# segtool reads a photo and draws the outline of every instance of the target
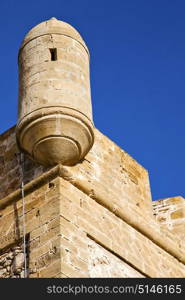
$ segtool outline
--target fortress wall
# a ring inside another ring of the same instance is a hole
[[[29,252],[28,258],[30,273],[29,277],[143,277],[183,277],[185,273],[185,266],[172,256],[143,235],[78,189],[64,179],[57,177],[28,194],[25,198],[26,206],[26,222],[27,240]],[[9,252],[9,248],[14,248],[21,240],[23,231],[22,222],[22,199],[8,206],[1,211],[0,226],[1,230],[0,235],[0,245],[2,254]]]
[[[176,237],[178,236],[182,242],[183,243],[185,244],[185,200],[183,197],[177,196],[179,197],[174,197],[163,199],[156,201],[153,202],[153,206],[155,217],[161,228],[168,229]]]
[[[19,188],[20,188],[22,179],[22,173],[20,163],[20,152],[17,146],[15,134],[15,127],[8,130],[0,136],[0,179],[1,183],[0,190],[0,199],[5,197]],[[29,182],[47,170],[47,169],[42,166],[37,164],[26,157],[24,167],[24,181],[25,183]]]
[[[73,173],[75,178],[82,180],[87,179],[89,186],[93,193],[94,184],[96,187],[96,192],[105,193],[109,193],[109,189],[114,192],[115,200],[113,200],[115,207],[121,205],[130,207],[142,216],[152,216],[152,207],[149,181],[147,171],[125,152],[101,133],[97,129],[95,132],[95,143],[92,149],[82,162],[73,167],[68,167],[68,170]],[[21,175],[20,158],[19,151],[16,144],[15,131],[14,127],[0,136],[0,148],[1,152],[0,161],[0,177],[2,184],[0,188],[0,199],[5,197],[12,192],[18,189],[21,185],[22,176]],[[26,157],[24,165],[24,183],[30,182],[35,178],[52,168],[47,168],[37,164]]]
[[[175,235],[165,228],[161,228],[153,216],[150,189],[147,171],[127,154],[102,134],[96,130],[96,139],[93,148],[82,162],[73,167],[57,167],[45,169],[26,158],[24,178],[25,182],[26,224],[26,232],[29,272],[29,277],[178,277],[184,277],[185,273],[184,258],[184,252],[179,237]],[[16,261],[13,257],[16,247],[20,247],[22,240],[23,225],[22,212],[22,201],[20,191],[21,177],[19,161],[14,159],[16,151],[14,129],[1,136],[1,146],[6,146],[2,158],[4,170],[3,186],[0,203],[0,264],[1,268],[0,277],[22,277],[22,266],[15,267]],[[8,255],[13,256],[9,267],[3,265],[7,262],[2,263],[4,256],[8,262]],[[17,181],[10,180],[10,174]]]
[[[80,228],[87,233],[87,235],[105,248],[114,253],[115,255],[120,257],[128,263],[133,266],[143,274],[150,277],[182,277],[185,271],[185,266],[177,261],[175,258],[159,247],[146,237],[108,210],[100,205],[95,201],[87,196],[82,192],[62,179],[60,188],[61,190],[61,206],[60,210],[63,217]]]
[[[59,181],[57,177],[52,183],[52,186],[49,186],[49,182],[46,183],[25,196],[25,217],[27,246],[29,271],[31,277],[37,276],[40,269],[47,268],[56,263],[54,274],[51,271],[50,277],[52,277],[57,271],[60,272],[60,233],[59,226],[52,226],[52,223],[55,218],[59,216]],[[7,252],[18,244],[22,243],[23,231],[22,204],[22,199],[14,202],[0,211],[1,215],[0,220],[0,250],[2,254]]]
[[[140,273],[116,256],[98,244],[88,237],[85,231],[65,219],[60,212],[61,204],[60,187],[60,179],[57,178],[46,184],[29,194],[25,198],[25,209],[26,213],[25,217],[26,223],[27,241],[29,277],[144,277]],[[0,264],[6,258],[0,273],[0,278],[13,277],[23,277],[23,259],[16,264],[13,254],[7,273],[7,261],[10,261],[8,257],[22,244],[23,225],[22,212],[22,199],[12,204],[1,210],[0,227]]]

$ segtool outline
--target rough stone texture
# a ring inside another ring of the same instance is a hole
[[[153,202],[154,213],[157,221],[160,224],[161,228],[166,228],[172,232],[175,236],[179,236],[181,240],[185,245],[185,200],[184,198],[179,196],[180,197],[175,197],[163,199],[156,201]]]
[[[58,275],[58,277],[94,277],[98,276],[105,277],[142,277],[144,276],[119,258],[116,257],[108,251],[91,240],[83,229],[62,217],[60,211],[61,207],[60,194],[60,180],[57,178],[52,181],[52,185],[47,184],[25,197],[26,207],[26,229],[29,234],[28,246],[29,250],[28,257],[29,265],[28,269],[29,277],[53,277]],[[1,247],[6,248],[8,244],[13,242],[22,237],[23,228],[22,227],[22,212],[21,201],[17,201],[15,210],[14,204],[5,208],[2,212],[2,216],[0,220],[0,233],[1,237],[0,242]],[[100,274],[99,265],[102,259],[106,259],[107,265]],[[16,266],[16,269],[20,269],[21,262],[18,257],[11,263]]]
[[[50,264],[59,258],[59,245],[58,241],[60,233],[59,228],[51,225],[54,218],[59,215],[59,192],[57,183],[58,179],[56,178],[52,183],[48,183],[29,194],[25,197],[26,207],[25,206],[26,213],[25,217],[26,225],[26,229],[28,236],[27,243],[28,259],[29,263],[28,268],[29,277],[33,277],[35,273],[42,268]],[[22,201],[20,200],[6,207],[5,209],[1,211],[0,226],[0,249],[6,249],[10,243],[11,245],[22,238],[23,230],[22,207]],[[19,265],[19,256],[15,263]],[[57,265],[60,266],[59,260]]]
[[[61,193],[60,191],[61,199],[61,213],[64,218],[81,228],[92,238],[118,256],[122,258],[141,272],[147,276],[152,277],[183,277],[185,273],[185,266],[179,262],[172,256],[152,242],[152,241],[119,218],[79,190],[62,179],[60,179],[61,183],[60,185]]]
[[[19,90],[19,118],[15,133],[15,126],[0,136],[0,177],[1,181],[0,194],[0,278],[22,278],[24,258],[22,249],[23,231],[23,212],[20,186],[24,182],[27,267],[27,273],[29,277],[142,277],[185,277],[184,229],[185,221],[185,203],[182,197],[170,198],[154,202],[153,211],[148,172],[125,152],[97,130],[93,128],[90,93],[89,70],[89,53],[84,41],[76,30],[67,24],[53,18],[33,28],[26,36],[21,46],[19,54],[20,83]],[[16,142],[16,137],[19,146],[33,159],[20,155]],[[56,165],[52,167],[44,167],[34,162],[35,160],[45,165]]]
[[[24,259],[23,248],[21,244],[21,243],[14,245],[7,249],[3,252],[2,250],[0,253],[0,278],[24,278]]]
[[[94,141],[89,73],[89,54],[86,45],[78,33],[70,25],[53,18],[36,26],[26,35],[19,52],[19,118],[17,126],[17,138],[20,148],[27,153],[36,161],[44,165],[53,165],[60,163],[67,165],[72,165],[82,160],[92,146]]]
[[[38,165],[26,158],[24,172],[26,213],[25,218],[26,222],[28,271],[29,277],[185,277],[185,267],[183,263],[183,246],[180,242],[181,238],[168,228],[161,228],[153,216],[150,189],[147,171],[127,154],[97,130],[95,130],[95,143],[92,149],[81,163],[73,167],[62,167],[61,172],[56,173],[53,179],[49,175],[54,168],[45,168]],[[0,241],[1,259],[8,255],[12,248],[22,237],[23,230],[22,209],[22,202],[20,193],[16,194],[21,184],[21,175],[19,162],[15,155],[16,150],[14,127],[1,136],[0,145],[3,149],[1,161],[5,162],[3,166],[4,170],[1,179],[4,184],[0,196]],[[1,277],[20,276],[20,274],[10,275],[10,268],[4,273],[4,264],[0,271]],[[150,238],[139,226],[139,222],[153,233],[153,238]],[[178,251],[182,250],[182,256],[174,255],[170,252],[172,245]],[[22,264],[20,254],[16,260],[12,259],[11,265]],[[183,202],[181,198],[172,202],[176,204],[176,211]],[[162,248],[155,239],[160,238],[164,243]],[[138,220],[138,225],[132,226],[132,220]],[[34,184],[35,180],[39,180],[45,174],[45,179]],[[11,174],[12,178],[16,178],[16,182],[9,180]],[[27,189],[28,184],[31,188]]]
[[[16,190],[21,187],[22,173],[22,169],[20,165],[20,152],[17,147],[15,133],[15,127],[13,127],[7,131],[0,136],[0,178],[1,182],[0,189],[0,199],[8,195],[12,192]],[[27,158],[26,157],[24,165],[24,182],[27,183],[48,170],[48,169],[40,165],[39,165]]]
[[[81,164],[68,168],[73,174],[72,182],[76,178],[80,181],[85,181],[91,191],[92,194],[98,193],[107,197],[110,195],[111,200],[115,208],[121,206],[125,209],[130,210],[132,215],[134,211],[143,216],[147,216],[152,217],[152,205],[149,181],[147,171],[125,152],[96,129],[95,132],[95,144]],[[20,153],[16,145],[15,131],[15,127],[14,127],[0,136],[0,144],[1,154],[0,159],[1,163],[0,168],[1,168],[0,177],[1,182],[0,193],[0,199],[8,195],[21,187],[22,173],[22,169],[20,165]],[[25,156],[24,169],[24,183],[30,182],[44,173],[51,169],[37,164]]]
[[[137,278],[141,277],[145,277],[142,275],[133,268],[128,265],[111,253],[95,242],[93,241],[89,241],[88,245],[89,251],[89,262],[88,267],[89,273],[89,277],[93,278],[104,278],[109,277],[113,278],[114,277],[119,278],[117,277],[126,278],[137,277]]]

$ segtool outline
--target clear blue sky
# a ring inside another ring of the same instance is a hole
[[[116,0],[112,1],[106,0],[29,0],[1,0],[0,7],[0,36],[1,40],[0,55],[1,59],[0,86],[1,107],[0,112],[0,134],[16,123],[17,115],[17,54],[20,43],[27,31],[37,24],[54,16],[73,25],[81,34],[89,47],[91,55],[91,83],[94,120],[96,127],[132,156],[149,171],[153,198],[156,199],[179,195],[185,196],[185,44],[185,1],[177,0]]]

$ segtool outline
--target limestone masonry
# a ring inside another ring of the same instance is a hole
[[[36,26],[26,36],[19,50],[19,115],[17,126],[8,130],[0,136],[0,175],[1,179],[0,194],[0,278],[24,278],[25,259],[27,264],[27,277],[50,277],[185,277],[185,198],[175,197],[152,202],[148,172],[131,157],[95,128],[92,119],[89,73],[89,53],[85,43],[77,31],[69,25],[53,18]],[[23,209],[22,192],[24,191],[25,215]]]
[[[89,68],[89,53],[87,47],[78,32],[71,26],[61,21],[52,18],[51,20],[42,23],[33,28],[26,36],[22,43],[19,53],[19,118],[17,126],[17,138],[20,148],[40,163],[47,165],[54,165],[57,163],[72,165],[76,163],[84,157],[92,146],[94,139],[90,91]]]

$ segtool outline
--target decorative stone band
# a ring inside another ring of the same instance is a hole
[[[51,180],[58,176],[59,176],[66,180],[93,199],[101,205],[105,207],[118,217],[134,228],[142,234],[148,238],[154,243],[161,248],[181,262],[185,264],[185,254],[178,241],[170,232],[165,230],[161,230],[156,226],[155,226],[148,220],[139,215],[129,215],[126,210],[122,209],[117,209],[117,211],[110,200],[109,202],[109,196],[112,197],[112,195],[107,195],[107,197],[102,196],[102,194],[97,194],[95,190],[92,194],[92,190],[89,188],[87,182],[81,180],[73,175],[70,171],[68,167],[57,165],[51,169],[35,179],[25,185],[25,195],[36,189],[43,184],[49,180]],[[0,200],[0,209],[2,209],[21,198],[21,190],[19,189],[6,197]]]
[[[60,106],[62,107],[46,107],[38,109],[28,114],[19,121],[16,128],[16,132],[17,142],[20,149],[25,152],[31,157],[43,165],[54,165],[58,163],[61,163],[65,165],[73,165],[82,160],[91,148],[94,142],[93,124],[84,114],[76,110]]]

